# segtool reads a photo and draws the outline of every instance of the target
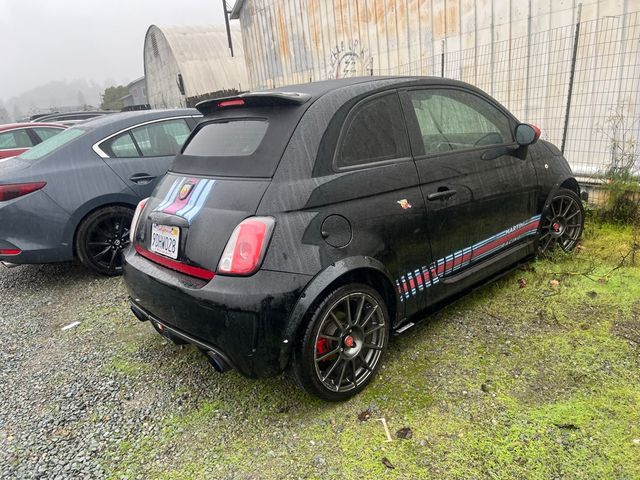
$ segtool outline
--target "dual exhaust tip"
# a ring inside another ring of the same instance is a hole
[[[223,373],[231,369],[228,363],[217,353],[212,350],[202,350],[209,362],[218,373]]]
[[[177,345],[181,345],[191,343],[195,344],[203,353],[216,372],[223,373],[232,369],[231,365],[228,362],[221,354],[212,349],[191,340],[191,339],[179,337],[172,329],[171,331],[161,323],[152,318],[145,312],[135,304],[131,303],[130,307],[133,314],[142,322],[150,321],[156,330],[162,335],[170,340]]]

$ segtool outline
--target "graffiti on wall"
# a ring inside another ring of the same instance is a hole
[[[332,49],[329,61],[329,68],[327,74],[327,79],[333,79],[346,78],[365,75],[369,75],[373,64],[373,59],[366,48],[361,46],[359,40],[355,39],[346,43],[342,41]]]

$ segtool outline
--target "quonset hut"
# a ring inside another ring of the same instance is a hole
[[[248,90],[249,86],[247,79],[241,34],[238,26],[232,26],[231,33],[235,56],[231,56],[225,26],[161,26],[151,25],[147,31],[144,44],[144,69],[147,87],[147,96],[149,104],[154,108],[174,108],[192,106],[201,99],[222,96]]]

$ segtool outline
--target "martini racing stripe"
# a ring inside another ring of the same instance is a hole
[[[180,179],[176,179],[160,204],[153,210],[184,217],[190,224],[202,208],[216,181],[212,179],[196,179],[184,177]],[[180,192],[187,183],[191,183],[193,186],[185,198],[180,199]]]
[[[183,206],[175,212],[176,215],[184,217],[184,214],[193,208],[199,197],[206,185],[207,181],[199,181],[194,185],[193,189],[189,195],[189,201]]]
[[[215,180],[206,180],[207,183],[202,192],[199,196],[195,203],[194,207],[187,211],[183,216],[191,223],[195,217],[201,210],[208,196],[216,182]]]
[[[450,275],[468,266],[472,263],[486,258],[520,240],[537,233],[541,215],[537,215],[531,218],[482,241],[433,262],[429,267],[423,266],[422,269],[418,269],[400,276],[396,281],[401,301],[408,299],[427,288],[439,282],[440,278]]]
[[[186,179],[176,179],[162,201],[153,211],[161,211],[172,203],[174,199],[182,184]]]

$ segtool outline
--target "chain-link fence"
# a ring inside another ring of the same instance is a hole
[[[412,62],[393,69],[371,69],[372,75],[435,75],[466,81],[488,92],[515,114],[520,120],[538,125],[542,129],[543,137],[562,148],[575,173],[583,179],[608,176],[622,172],[640,174],[640,11],[620,16],[607,17],[532,34],[518,38],[453,52],[447,51],[443,42],[442,53]]]

